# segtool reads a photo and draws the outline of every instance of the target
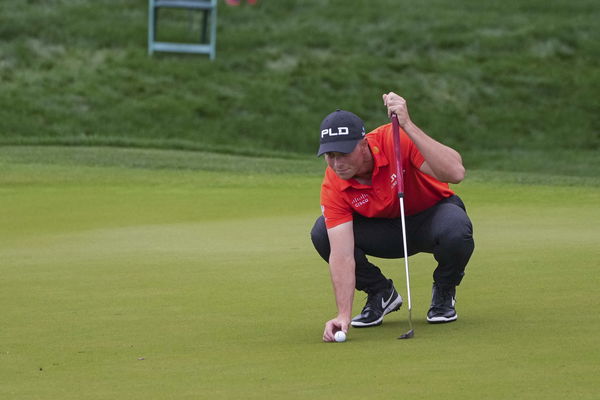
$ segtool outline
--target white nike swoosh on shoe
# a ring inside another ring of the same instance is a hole
[[[393,290],[392,292],[389,299],[388,300],[384,302],[383,298],[381,301],[382,308],[385,310],[387,306],[391,301],[393,297],[394,293]]]

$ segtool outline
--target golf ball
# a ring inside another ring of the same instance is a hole
[[[346,335],[343,331],[339,331],[335,333],[334,338],[336,342],[344,342],[346,339]]]

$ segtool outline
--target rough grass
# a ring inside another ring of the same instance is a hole
[[[600,9],[596,1],[510,1],[499,4],[469,0],[415,2],[392,0],[351,3],[342,0],[264,1],[260,6],[231,8],[220,4],[217,61],[211,62],[202,56],[168,55],[146,56],[147,1],[31,1],[5,0],[0,5],[0,143],[88,144],[178,148],[246,154],[272,155],[277,152],[314,154],[317,127],[323,115],[338,107],[353,110],[363,116],[369,129],[386,121],[380,98],[382,92],[394,89],[407,97],[413,119],[435,137],[461,151],[471,168],[539,172],[552,166],[580,175],[598,175],[597,153],[600,142],[599,106],[597,93],[600,86],[599,47],[597,21]],[[199,33],[189,29],[189,14],[164,13],[161,34],[186,39]],[[582,154],[572,164],[572,152]],[[504,156],[523,151],[524,157]]]
[[[520,184],[518,177],[506,180],[507,174],[472,173],[467,181],[455,188],[464,198],[475,227],[476,250],[458,294],[459,322],[445,326],[428,326],[423,319],[429,302],[433,260],[428,254],[411,257],[411,279],[416,337],[408,342],[394,339],[407,329],[406,310],[391,314],[380,328],[352,331],[345,344],[321,344],[322,323],[335,313],[327,269],[311,247],[308,231],[318,212],[319,175],[308,169],[299,174],[284,160],[249,162],[247,158],[222,158],[234,171],[204,171],[202,153],[142,150],[52,148],[48,151],[4,148],[0,150],[0,274],[2,278],[0,325],[0,396],[4,399],[107,399],[345,398],[554,399],[595,399],[598,392],[598,318],[590,318],[589,310],[600,307],[596,290],[600,190],[587,184],[565,186],[561,176],[542,185]],[[396,260],[376,260],[404,294],[402,265]],[[356,296],[355,310],[360,309],[364,298]]]

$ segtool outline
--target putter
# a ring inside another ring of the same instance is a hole
[[[413,329],[411,312],[412,310],[409,272],[408,257],[406,239],[404,200],[404,186],[402,170],[402,162],[400,148],[400,136],[399,123],[396,114],[392,114],[392,122],[394,146],[396,166],[397,192],[400,205],[400,209],[404,257],[406,278],[408,305],[408,313],[409,331],[401,335],[398,339],[408,339],[414,337],[414,329]]]

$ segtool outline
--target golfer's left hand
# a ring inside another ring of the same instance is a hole
[[[398,119],[399,124],[402,128],[410,121],[406,101],[405,99],[393,92],[391,92],[382,95],[384,104],[387,108],[387,113],[389,118],[391,118],[392,114],[396,114]]]

